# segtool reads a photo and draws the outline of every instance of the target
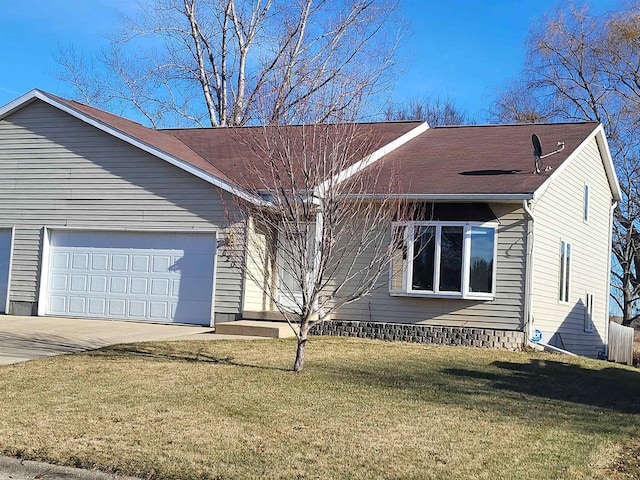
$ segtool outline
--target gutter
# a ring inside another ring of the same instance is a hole
[[[502,203],[509,203],[529,200],[533,198],[533,194],[390,194],[386,193],[384,194],[347,194],[342,196],[346,198],[381,199],[392,198],[396,199],[420,201],[440,201],[467,202],[476,201]]]

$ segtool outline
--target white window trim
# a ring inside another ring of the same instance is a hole
[[[571,295],[571,268],[572,258],[574,254],[572,243],[561,238],[560,245],[560,259],[562,263],[562,268],[559,270],[565,274],[559,277],[560,285],[560,297],[558,301],[561,304],[569,304]],[[567,247],[569,247],[570,255],[567,257]]]
[[[584,186],[583,195],[583,219],[584,223],[589,223],[590,209],[590,188],[589,184],[585,184]]]
[[[406,286],[405,290],[392,290],[392,269],[389,270],[389,292],[391,296],[409,296],[414,297],[477,300],[489,301],[495,299],[497,268],[497,229],[499,225],[497,222],[466,222],[444,221],[412,221],[410,222],[393,222],[392,229],[404,227],[404,248],[406,248],[406,257],[403,262],[402,272],[403,278],[402,283]],[[495,230],[494,243],[492,280],[491,293],[469,292],[471,241],[471,227],[493,228]],[[462,272],[461,285],[461,292],[441,291],[438,288],[440,276],[441,228],[449,226],[463,227],[463,255],[461,268]],[[411,288],[413,274],[414,238],[415,228],[422,226],[431,226],[436,228],[434,263],[434,291],[415,290]]]

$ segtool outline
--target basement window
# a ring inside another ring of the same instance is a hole
[[[496,223],[430,222],[407,222],[393,224],[394,251],[390,271],[389,289],[392,295],[488,300],[494,299],[495,294],[496,258]]]

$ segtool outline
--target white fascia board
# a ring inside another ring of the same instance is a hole
[[[620,201],[622,197],[622,191],[621,193],[619,182],[612,157],[610,151],[607,139],[602,124],[600,124],[597,129],[598,133],[596,137],[600,152],[603,157],[604,165],[613,196],[615,201]]]
[[[521,202],[524,200],[529,200],[533,198],[533,194],[360,194],[362,195],[355,194],[353,195],[347,195],[346,197],[375,199],[380,198],[396,198],[405,200],[428,201],[468,202],[491,202],[502,203]]]
[[[34,89],[24,94],[5,105],[0,108],[0,120],[9,115],[15,111],[32,102],[34,99],[39,98],[38,95],[39,91]]]
[[[322,183],[315,188],[314,192],[321,196],[322,194],[331,184],[340,183],[366,168],[383,157],[424,132],[430,128],[427,122],[423,122],[408,132],[402,135],[363,158],[339,173],[332,178]]]
[[[601,155],[611,190],[614,200],[620,200],[621,196],[620,188],[618,182],[617,177],[602,124],[599,124],[585,139],[569,156],[547,179],[534,193],[533,199],[537,199],[541,197],[555,179],[573,162],[586,146],[590,142],[595,138],[598,145],[598,149]]]
[[[0,109],[0,119],[7,116],[37,99],[65,112],[82,121],[167,162],[211,184],[258,206],[266,206],[268,203],[214,176],[180,159],[110,126],[95,118],[60,102],[39,90],[35,89],[23,95]]]

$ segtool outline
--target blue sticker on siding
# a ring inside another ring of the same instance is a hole
[[[541,341],[543,336],[541,331],[539,329],[535,329],[533,334],[530,340],[535,343]]]

